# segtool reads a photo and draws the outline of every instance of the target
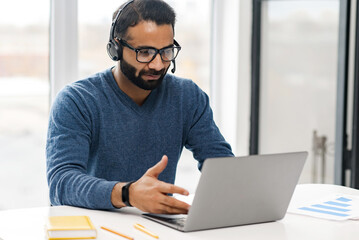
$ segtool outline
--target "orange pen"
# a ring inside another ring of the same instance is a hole
[[[136,229],[143,232],[144,233],[148,235],[157,239],[159,239],[159,236],[146,229],[145,227],[137,223],[138,224],[134,224],[135,229]]]
[[[135,239],[126,235],[113,230],[109,229],[105,227],[101,226],[101,229],[103,229],[110,232],[118,235],[125,238],[130,240],[134,240]]]

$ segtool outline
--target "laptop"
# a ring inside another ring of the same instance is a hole
[[[307,152],[296,152],[292,153],[288,153],[261,155],[254,155],[243,157],[234,157],[212,158],[206,160],[203,165],[202,171],[193,200],[191,207],[187,215],[176,215],[156,214],[144,213],[143,217],[184,232],[235,226],[275,221],[283,218],[286,212],[293,193],[301,173],[308,154]]]

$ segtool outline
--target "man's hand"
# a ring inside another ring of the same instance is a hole
[[[180,187],[157,180],[159,175],[166,167],[168,162],[168,157],[164,155],[160,161],[156,165],[149,169],[147,171],[140,179],[132,184],[129,189],[129,196],[130,204],[135,207],[143,211],[148,212],[154,213],[177,214],[187,214],[190,207],[191,206],[186,203],[178,200],[166,194],[173,194],[175,193],[185,195],[189,195],[188,191]]]

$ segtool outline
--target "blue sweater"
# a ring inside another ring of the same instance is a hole
[[[79,81],[67,86],[59,93],[54,102],[50,114],[46,151],[47,159],[47,178],[49,186],[51,204],[56,205],[69,205],[99,209],[112,209],[111,196],[112,189],[117,182],[125,182],[139,179],[146,171],[160,160],[163,155],[167,155],[169,160],[166,169],[160,174],[159,179],[166,182],[174,183],[177,164],[184,146],[193,152],[193,156],[199,163],[199,170],[205,158],[233,155],[229,144],[225,141],[213,120],[213,116],[209,103],[208,97],[196,84],[189,80],[179,78],[172,75],[166,75],[161,86],[151,92],[143,105],[139,106],[119,88],[112,74],[110,68],[89,78]]]

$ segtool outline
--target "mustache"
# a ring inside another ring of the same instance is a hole
[[[163,69],[158,71],[154,70],[144,71],[143,69],[140,73],[140,75],[145,75],[143,74],[150,75],[162,75],[165,71],[166,69],[165,68]]]

